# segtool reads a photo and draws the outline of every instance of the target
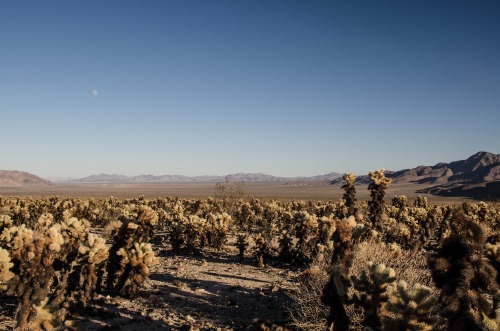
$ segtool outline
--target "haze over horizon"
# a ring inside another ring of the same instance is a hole
[[[91,1],[82,2],[43,1],[8,1],[0,3],[0,59],[1,169],[26,171],[41,177],[82,177],[103,173],[133,176],[142,174],[195,176],[240,173],[262,173],[283,177],[323,175],[331,172],[364,174],[379,168],[395,170],[465,159],[478,151],[500,154],[500,1],[433,1],[405,2],[364,0],[353,2],[258,1],[246,2],[222,1]]]

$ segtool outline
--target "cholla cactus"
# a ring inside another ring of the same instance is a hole
[[[487,255],[490,259],[493,262],[500,263],[500,243],[494,244],[487,243],[486,246]]]
[[[33,242],[33,232],[31,229],[27,229],[24,224],[20,226],[15,226],[5,229],[0,236],[0,240],[4,242],[5,244],[10,250],[13,257],[21,261],[20,257],[25,247]]]
[[[346,305],[350,299],[348,296],[348,289],[353,286],[349,276],[353,260],[351,253],[353,244],[352,237],[352,231],[356,223],[354,215],[347,219],[335,221],[335,231],[333,234],[333,242],[332,267],[329,280],[324,287],[321,300],[326,306],[330,307],[330,311],[327,320],[327,327],[330,329],[333,325],[336,330],[347,330],[351,322],[346,310]]]
[[[351,322],[346,310],[346,306],[348,302],[348,290],[352,285],[352,284],[349,278],[349,269],[350,263],[346,263],[347,267],[343,266],[340,264],[334,264],[331,270],[329,279],[323,290],[321,298],[322,303],[329,307],[330,311],[327,320],[327,330],[348,330]]]
[[[121,228],[117,229],[114,235],[114,242],[109,252],[109,259],[107,265],[107,277],[106,286],[108,291],[114,294],[136,295],[136,287],[124,289],[128,283],[128,277],[135,277],[135,273],[132,271],[132,267],[124,260],[131,261],[122,253],[118,253],[123,251],[128,252],[134,249],[135,245],[145,243],[149,240],[152,234],[154,226],[157,224],[158,218],[155,212],[149,207],[141,205],[134,208],[129,212],[129,216],[123,215],[120,219],[122,222]],[[134,280],[135,284],[139,284],[137,276]]]
[[[467,219],[462,211],[456,211],[451,221],[451,235],[437,252],[432,262],[434,277],[438,286],[443,290],[441,299],[444,305],[443,315],[448,318],[449,329],[462,328],[469,330],[481,329],[483,315],[488,315],[493,309],[493,304],[488,298],[492,293],[496,293],[500,289],[497,280],[497,271],[485,257],[484,249],[486,245],[486,234],[483,226],[471,220]]]
[[[424,197],[418,196],[416,200],[414,202],[414,206],[420,208],[428,209],[429,207],[429,205],[427,197]]]
[[[3,230],[12,226],[13,226],[13,222],[9,215],[0,215],[0,235],[3,231]]]
[[[384,264],[374,264],[370,262],[367,265],[368,271],[364,270],[360,276],[351,276],[351,280],[354,287],[357,291],[366,293],[362,295],[355,295],[354,300],[358,305],[364,308],[365,314],[365,318],[363,324],[376,330],[380,330],[382,323],[383,309],[389,297],[387,289],[388,286],[396,281],[395,275],[395,271],[391,268],[386,267]]]
[[[353,229],[357,224],[354,216],[350,216],[349,218],[335,221],[335,230],[332,237],[333,239],[333,245],[332,264],[340,264],[345,265],[345,261],[349,261],[348,258],[352,249],[353,243],[352,236],[353,238]]]
[[[207,227],[206,235],[209,246],[220,250],[226,241],[229,232],[229,228],[232,223],[232,218],[229,214],[225,213],[217,214],[209,213],[207,219]]]
[[[11,261],[8,251],[2,248],[0,248],[0,291],[4,291],[7,287],[5,283],[14,277],[14,275],[10,270],[13,266],[14,265]]]
[[[76,240],[81,241],[85,240],[86,233],[89,226],[88,222],[84,220],[80,220],[75,217],[70,217],[72,218],[64,219],[61,223],[61,229],[66,240]]]
[[[404,209],[408,207],[408,199],[406,196],[402,195],[401,196],[397,196],[393,197],[392,201],[392,205],[397,208],[401,210],[402,209]]]
[[[54,217],[52,214],[48,213],[43,213],[38,219],[35,225],[35,229],[38,229],[47,228],[54,223]]]
[[[49,302],[49,298],[46,298],[38,304],[33,306],[33,310],[32,317],[30,321],[26,330],[43,330],[50,331],[62,326],[66,324],[61,317],[62,310],[58,306],[53,304]]]
[[[385,191],[390,184],[392,180],[385,177],[384,169],[380,169],[382,170],[374,171],[369,173],[370,178],[373,182],[369,184],[368,188],[370,191],[371,201],[369,201],[369,208],[372,225],[374,229],[378,231],[382,230],[382,216],[384,213],[384,208],[385,204],[384,201]]]
[[[256,234],[252,236],[249,236],[247,240],[249,248],[252,250],[254,258],[257,262],[259,267],[262,268],[264,267],[264,258],[269,252],[269,248],[267,244],[266,235],[265,231]]]
[[[483,330],[488,331],[500,331],[500,304],[498,301],[495,309],[491,315],[488,315],[483,313],[483,320],[482,324]]]
[[[388,311],[394,314],[394,318],[384,318],[383,323],[384,331],[397,331],[401,330],[416,331],[428,331],[432,330],[437,321],[436,317],[432,315],[432,311],[438,301],[436,297],[432,294],[431,289],[423,285],[417,284],[414,290],[410,291],[406,282],[400,281],[397,286],[390,294],[388,303],[386,307]]]
[[[293,258],[293,236],[288,229],[284,229],[283,231],[282,229],[279,239],[279,256],[282,260],[287,262],[291,262]]]
[[[121,289],[121,293],[132,298],[136,296],[140,287],[144,282],[149,274],[149,267],[158,263],[159,261],[152,249],[151,244],[147,243],[135,243],[132,249],[128,250],[121,248],[117,253],[117,255],[122,257],[120,262],[124,273],[115,275],[119,277],[117,287]]]
[[[295,234],[298,239],[293,253],[295,262],[304,263],[312,261],[316,253],[315,251],[318,241],[319,224],[317,216],[304,211],[302,211],[295,214],[294,221],[296,223]]]
[[[105,239],[91,233],[87,234],[86,241],[81,244],[78,250],[81,255],[82,255],[84,262],[92,264],[99,264],[103,262],[108,258],[109,254],[106,244]]]
[[[71,268],[61,277],[58,296],[52,303],[57,303],[65,301],[68,305],[74,308],[83,308],[92,297],[102,276],[103,266],[109,255],[108,249],[105,243],[105,239],[87,232],[85,241],[79,244],[77,255],[71,264]]]
[[[46,243],[48,246],[49,250],[56,252],[57,252],[61,251],[63,244],[64,246],[65,241],[62,235],[61,234],[61,226],[60,224],[56,224],[45,230],[46,231],[46,235],[45,239]]]
[[[346,182],[341,188],[346,192],[343,194],[343,198],[345,202],[345,206],[347,207],[348,215],[344,215],[344,216],[348,216],[355,215],[357,211],[355,206],[356,202],[356,190],[354,184],[356,177],[353,173],[347,173],[343,175],[343,180]]]
[[[12,247],[15,276],[8,282],[7,294],[19,297],[20,303],[16,311],[17,327],[22,330],[32,329],[32,324],[40,320],[41,316],[37,314],[36,306],[40,305],[42,301],[48,298],[55,273],[53,266],[63,243],[62,236],[57,232],[58,228],[56,224],[49,228],[44,228],[39,231],[34,232],[23,227],[13,227],[4,232],[1,237],[5,242],[8,247]],[[61,311],[59,317],[51,315],[49,319],[63,319],[65,314]]]
[[[178,253],[183,250],[193,252],[201,249],[207,242],[207,237],[206,237],[208,229],[206,220],[196,215],[190,215],[177,222],[171,224],[169,236],[174,252]]]
[[[240,261],[242,261],[244,260],[245,250],[246,250],[248,246],[248,242],[247,237],[245,234],[239,233],[237,236],[237,245],[239,253],[238,254]]]

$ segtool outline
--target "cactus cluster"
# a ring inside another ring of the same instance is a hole
[[[80,203],[76,200],[41,199],[32,201],[19,199],[16,203],[12,203],[1,217],[0,252],[0,290],[19,301],[15,314],[17,328],[21,330],[52,330],[58,327],[70,328],[70,322],[67,316],[76,313],[83,308],[103,289],[102,284],[112,277],[106,272],[114,262],[107,258],[110,251],[105,239],[91,232],[88,220],[76,218],[74,214],[85,213],[85,203]],[[121,212],[151,226],[154,225],[155,212],[144,207],[138,207],[132,211],[125,208]],[[127,281],[135,281],[136,286],[140,286],[145,279],[137,280],[138,274],[144,278],[149,273],[140,265],[140,272],[132,273]],[[146,263],[151,266],[151,247],[145,249],[141,245],[141,252],[147,251]],[[136,268],[135,260],[131,259],[127,264]],[[150,236],[143,234],[140,238],[147,240]],[[19,224],[21,219],[27,224]],[[150,227],[143,232],[152,231]],[[36,219],[26,217],[36,216]],[[127,294],[121,291],[119,295]],[[93,211],[102,215],[102,211],[97,212]],[[114,242],[121,241],[115,238]]]
[[[384,203],[385,190],[390,183],[381,170],[371,173],[371,201],[356,202],[355,175],[345,174],[344,197],[341,201],[318,202],[241,199],[220,199],[138,198],[134,199],[0,198],[0,295],[9,296],[17,302],[16,321],[20,329],[49,329],[68,324],[69,317],[87,306],[98,295],[136,297],[158,259],[154,251],[159,247],[168,254],[218,254],[230,245],[236,245],[242,263],[255,263],[261,267],[275,263],[284,268],[290,264],[308,268],[313,263],[323,260],[331,272],[323,278],[323,301],[329,308],[328,321],[336,330],[363,327],[379,330],[428,330],[433,329],[437,311],[439,323],[446,317],[449,329],[494,330],[498,326],[500,266],[500,209],[497,204],[465,203],[458,206],[431,205],[425,197],[418,197],[414,203],[404,196],[394,197],[390,206]],[[372,241],[383,244],[388,259],[394,261],[403,255],[409,260],[431,258],[426,270],[433,273],[438,290],[417,278],[411,281],[394,264],[374,260],[372,264],[360,263],[359,252],[361,246],[372,253]]]

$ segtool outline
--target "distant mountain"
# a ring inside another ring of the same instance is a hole
[[[439,163],[433,166],[421,166],[411,169],[406,169],[398,171],[385,171],[386,177],[391,178],[394,183],[405,183],[428,184],[435,185],[431,187],[417,192],[448,196],[462,196],[480,199],[493,198],[491,199],[500,198],[500,155],[496,155],[488,152],[478,152],[467,159],[448,163]],[[371,181],[368,176],[359,176],[356,180],[356,184],[367,184]],[[342,178],[331,181],[332,184],[338,184],[342,183]]]
[[[111,174],[113,175],[104,174],[101,174],[97,175],[93,175],[79,179],[73,180],[74,182],[89,183],[114,183],[129,182],[133,182],[132,178],[123,175]]]
[[[341,174],[332,172],[328,174],[308,177],[278,177],[261,173],[238,173],[225,176],[197,176],[167,175],[155,176],[157,175],[150,175],[128,176],[113,174],[112,175],[106,174],[94,175],[78,179],[71,179],[66,182],[81,183],[149,183],[172,182],[217,182],[226,180],[226,178],[231,181],[255,182],[258,181],[330,181],[341,177]]]
[[[50,186],[54,184],[47,180],[41,178],[30,173],[26,172],[11,170],[0,170],[0,187],[14,187],[37,186]]]

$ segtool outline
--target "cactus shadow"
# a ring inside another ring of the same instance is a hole
[[[229,251],[221,250],[216,250],[197,252],[196,253],[190,252],[184,252],[176,253],[171,250],[162,250],[159,255],[160,257],[167,258],[181,258],[189,261],[189,263],[195,262],[201,263],[206,262],[211,264],[226,265],[242,265],[255,267],[259,265],[255,260],[250,257],[246,257],[243,259]],[[279,269],[288,271],[289,270],[296,271],[302,269],[305,265],[287,263],[276,257],[267,257],[264,261],[266,265]]]
[[[157,319],[148,316],[144,316],[140,311],[133,310],[122,307],[116,303],[105,303],[101,301],[95,301],[79,313],[75,319],[77,330],[93,330],[97,331],[112,330],[127,330],[131,331],[146,330],[150,331],[157,330],[176,330],[177,328],[173,325]],[[119,301],[121,298],[113,298]]]
[[[283,291],[273,292],[272,286],[265,286],[265,281],[258,281],[263,286],[251,288],[226,282],[224,278],[238,279],[244,281],[257,281],[246,277],[223,275],[212,273],[204,274],[218,278],[214,280],[194,279],[163,274],[151,274],[150,278],[161,282],[156,295],[156,299],[162,300],[178,315],[190,315],[198,320],[207,321],[218,326],[230,327],[234,330],[244,330],[256,320],[268,320],[279,323],[286,323],[288,319],[286,308],[291,302],[290,297]]]

